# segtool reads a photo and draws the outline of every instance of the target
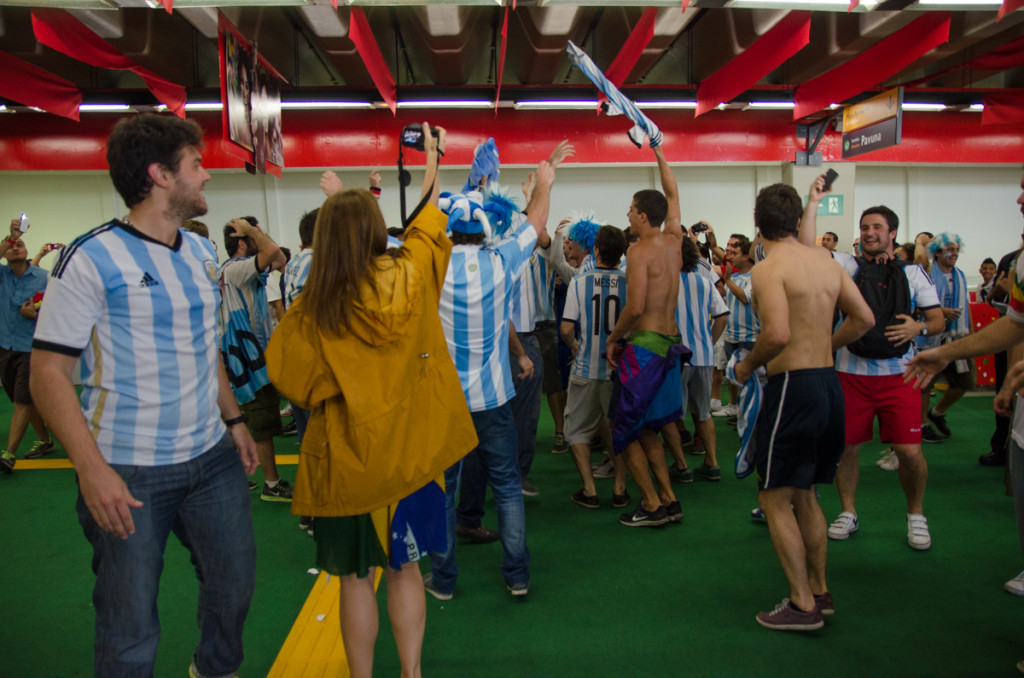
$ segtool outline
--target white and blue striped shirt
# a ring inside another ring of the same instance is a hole
[[[504,239],[486,247],[471,245],[457,245],[453,248],[440,299],[439,312],[451,357],[457,370],[470,411],[477,412],[498,408],[516,395],[510,368],[508,322],[515,276],[530,257],[537,239],[536,230],[526,221]]]
[[[530,273],[533,278],[534,290],[535,290],[536,316],[536,321],[554,321],[556,317],[554,299],[554,293],[556,273],[553,267],[544,256],[536,253],[530,258]]]
[[[535,283],[531,269],[530,261],[528,259],[522,266],[513,286],[512,299],[510,310],[510,318],[515,328],[518,333],[529,333],[535,331],[536,319],[536,296]]]
[[[165,465],[190,460],[210,449],[225,433],[217,402],[218,384],[217,306],[220,300],[216,256],[211,241],[183,230],[173,248],[150,238],[126,224],[114,220],[79,237],[65,249],[52,270],[34,338],[33,348],[80,357],[81,403],[85,417],[102,456],[109,463],[145,466]]]
[[[295,255],[287,265],[284,272],[285,294],[284,304],[286,308],[290,307],[301,292],[308,277],[313,253],[312,248],[305,248]]]
[[[689,364],[693,366],[714,366],[714,344],[711,333],[712,319],[728,314],[729,310],[720,294],[699,267],[695,272],[681,272],[677,303],[676,320],[683,342],[692,352]]]
[[[840,348],[836,355],[836,371],[863,376],[889,376],[901,374],[905,371],[907,363],[917,352],[917,345],[910,340],[905,354],[897,358],[881,359],[869,359],[854,355],[845,347]],[[939,307],[940,303],[935,286],[928,275],[920,265],[909,265],[904,268],[910,287],[911,311],[917,308],[922,310]],[[844,253],[833,253],[834,259],[839,262],[851,277],[855,276],[859,268],[859,264],[854,256]]]
[[[727,298],[730,315],[726,326],[725,338],[727,342],[736,343],[755,342],[760,332],[759,321],[751,303],[751,275],[749,271],[745,273],[732,273],[731,279],[735,285],[746,293],[748,303],[744,304],[726,287]]]
[[[607,360],[604,356],[608,337],[613,329],[626,302],[626,276],[617,269],[597,269],[577,275],[569,282],[562,321],[571,321],[577,324],[579,348],[573,363],[573,374],[588,379],[609,379]]]

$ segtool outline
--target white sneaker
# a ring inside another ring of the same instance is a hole
[[[930,549],[931,544],[931,539],[927,524],[927,520],[923,514],[907,514],[908,536],[908,543],[911,548],[921,551]]]
[[[848,539],[850,535],[858,529],[858,518],[854,513],[845,511],[840,513],[836,520],[829,526],[827,533],[829,539],[838,540],[844,540]]]
[[[878,467],[885,471],[895,471],[899,469],[899,460],[895,452],[892,448],[888,448],[880,454],[883,456],[875,463]]]
[[[1018,576],[1008,581],[1004,585],[1004,590],[1014,595],[1020,596],[1024,596],[1024,570]]]
[[[601,464],[592,468],[593,477],[597,479],[603,479],[614,478],[614,463],[609,459]]]
[[[729,404],[711,412],[713,417],[730,417],[738,415],[738,406],[734,404]]]
[[[710,409],[713,413],[713,411],[718,410],[722,408],[722,404],[720,399],[710,399]]]

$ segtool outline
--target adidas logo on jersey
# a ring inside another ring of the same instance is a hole
[[[139,284],[139,287],[147,287],[158,286],[160,283],[147,272],[145,272]]]

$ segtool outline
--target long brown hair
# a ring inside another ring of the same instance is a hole
[[[328,198],[319,209],[313,240],[313,255],[307,282],[303,289],[303,303],[313,322],[321,331],[337,335],[350,328],[351,315],[354,304],[359,301],[363,284],[375,285],[374,274],[380,267],[376,257],[385,253],[387,242],[385,222],[375,199],[366,189],[351,189],[336,193]]]

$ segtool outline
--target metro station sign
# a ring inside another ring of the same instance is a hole
[[[902,118],[903,88],[899,87],[883,93],[858,104],[844,108],[843,115],[842,158],[845,159],[883,148],[899,144],[901,140]]]

